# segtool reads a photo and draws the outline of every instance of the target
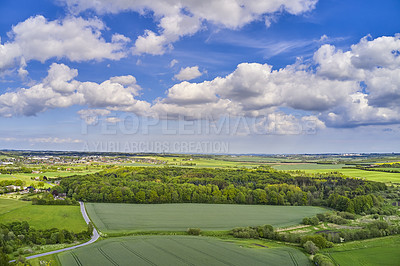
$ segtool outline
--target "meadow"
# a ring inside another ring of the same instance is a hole
[[[0,198],[0,223],[7,223],[15,221],[28,221],[31,226],[37,229],[48,229],[55,228],[64,229],[76,232],[80,232],[87,229],[87,226],[81,214],[79,206],[61,206],[39,205],[32,205],[31,202],[26,202],[19,200]]]
[[[325,212],[325,208],[306,206],[286,206],[252,205],[212,204],[192,204],[188,203],[180,204],[127,204],[105,203],[85,203],[86,209],[89,216],[99,230],[105,233],[122,233],[144,231],[184,231],[190,228],[197,228],[210,231],[229,230],[235,227],[246,226],[255,226],[259,225],[270,224],[276,227],[284,227],[299,224],[304,217],[312,216],[318,213]]]
[[[220,240],[216,238],[184,236],[136,236],[132,237],[123,237],[108,239],[71,251],[61,253],[57,256],[59,261],[63,266],[86,265],[267,265],[311,265],[307,257],[297,249],[285,247],[272,247],[261,245],[253,245],[253,249],[247,246]]]
[[[399,250],[400,242],[400,236],[391,236],[389,237],[357,241],[338,245],[330,249],[324,250],[325,254],[331,257],[338,265],[348,266],[357,265],[399,265],[400,259],[400,254]]]

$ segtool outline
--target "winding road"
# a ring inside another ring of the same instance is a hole
[[[100,237],[96,229],[94,227],[92,238],[87,242],[74,246],[57,250],[39,254],[26,257],[27,260],[53,254],[59,253],[65,251],[71,250],[80,247],[88,245],[94,242]],[[79,202],[82,215],[84,219],[87,224],[91,221],[90,220],[86,212],[83,202]]]

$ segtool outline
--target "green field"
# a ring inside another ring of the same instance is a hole
[[[17,200],[0,198],[0,223],[6,223],[16,221],[28,221],[31,226],[37,229],[46,229],[57,228],[69,230],[76,232],[78,232],[88,229],[78,206],[61,206],[31,205],[31,202],[26,202]]]
[[[23,181],[25,186],[36,186],[39,181],[33,180],[31,179],[33,178],[42,176],[46,176],[48,178],[55,178],[68,176],[75,175],[84,175],[92,173],[98,172],[98,170],[84,170],[80,171],[70,171],[46,172],[37,174],[29,173],[16,173],[11,175],[9,174],[0,174],[0,180],[21,180]],[[48,188],[52,186],[45,182],[45,188]]]
[[[29,202],[8,199],[0,198],[0,217],[12,211],[25,206],[31,205],[31,203]]]
[[[394,237],[389,237],[366,240],[353,242],[339,245],[331,249],[326,249],[326,254],[330,256],[337,264],[345,266],[346,265],[352,266],[353,265],[385,265],[389,266],[396,265],[400,265],[400,254],[399,250],[400,244],[400,236],[392,236]]]
[[[204,237],[178,236],[136,236],[134,237],[123,237],[108,239],[75,250],[62,253],[58,255],[59,260],[63,266],[84,265],[310,265],[308,258],[302,253],[294,248],[282,247],[266,247],[255,246],[251,248],[233,243],[216,239]]]
[[[368,171],[359,169],[341,168],[346,165],[340,164],[335,165],[327,164],[278,164],[274,165],[270,165],[274,168],[278,170],[294,171],[297,170],[304,171],[302,172],[313,174],[320,173],[339,172],[343,174],[351,177],[362,178],[373,181],[389,183],[396,183],[400,184],[400,173],[391,173],[375,171]]]
[[[156,157],[154,158],[161,161],[165,161],[168,165],[172,166],[185,167],[193,167],[216,168],[221,168],[230,167],[235,168],[249,167],[249,168],[253,167],[257,167],[266,163],[265,159],[261,158],[255,159],[256,160],[244,161],[226,160],[210,158],[192,158],[192,160],[188,160],[187,158],[177,157]],[[183,165],[188,163],[193,165]],[[149,164],[149,166],[154,166],[154,164]]]
[[[273,168],[279,170],[325,170],[334,171],[338,169],[340,169],[347,165],[341,164],[326,164],[306,163],[288,163],[286,164],[279,164],[269,165]]]
[[[367,180],[389,183],[389,182],[394,183],[400,183],[400,173],[390,173],[374,171],[368,171],[357,169],[327,169],[323,170],[319,169],[314,169],[316,170],[303,170],[307,173],[330,172],[334,172],[334,171],[343,173],[343,174],[351,177],[364,178]]]
[[[259,205],[240,205],[218,204],[129,204],[103,203],[87,203],[85,205],[89,216],[100,231],[107,233],[114,233],[144,231],[182,231],[188,228],[199,228],[212,231],[221,230],[229,230],[235,227],[244,226],[254,226],[268,224],[278,227],[284,227],[301,223],[302,218],[312,216],[326,210],[320,207],[302,206],[281,206]]]

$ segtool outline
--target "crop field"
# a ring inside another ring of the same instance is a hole
[[[367,180],[389,183],[389,182],[394,183],[400,183],[400,173],[392,173],[373,171],[368,171],[357,169],[329,169],[323,170],[318,169],[314,170],[303,170],[307,173],[329,172],[333,172],[335,171],[343,173],[343,174],[351,177],[364,178]]]
[[[293,171],[298,170],[313,174],[320,173],[339,172],[351,177],[362,178],[373,181],[389,183],[396,183],[400,184],[400,173],[391,173],[375,171],[369,171],[358,169],[352,169],[346,168],[342,169],[341,167],[346,166],[340,164],[336,165],[312,164],[278,164],[276,165],[272,165],[272,167],[278,170],[282,170]]]
[[[326,250],[327,254],[338,264],[343,266],[347,265],[351,266],[352,265],[400,265],[400,254],[399,250],[400,244],[400,236],[392,236],[394,237],[389,237],[374,239],[353,242],[340,245],[331,249]]]
[[[39,205],[31,205],[31,202],[26,202],[18,200],[8,199],[1,198],[0,201],[0,223],[6,223],[16,221],[28,221],[31,226],[37,229],[46,229],[57,228],[70,230],[78,232],[88,229],[78,206],[61,206]]]
[[[285,247],[276,247],[254,246],[254,248],[243,247],[235,243],[204,237],[178,236],[137,236],[133,237],[124,237],[109,239],[71,251],[65,252],[58,255],[59,260],[63,266],[86,265],[268,265],[310,265],[307,257],[302,253],[296,249]]]
[[[144,231],[182,231],[191,228],[200,228],[204,230],[214,231],[219,230],[229,230],[235,227],[244,226],[252,226],[270,224],[277,227],[281,227],[299,224],[304,217],[312,216],[318,213],[325,212],[325,209],[319,207],[303,206],[281,206],[259,205],[240,205],[218,204],[127,204],[102,203],[85,203],[88,214],[94,223],[102,232],[109,233]]]
[[[327,170],[334,171],[338,169],[340,169],[347,165],[341,164],[325,164],[305,163],[284,163],[286,164],[281,164],[271,165],[274,169],[281,170]]]
[[[181,158],[159,157],[157,159],[166,161],[168,165],[182,167],[199,167],[212,168],[235,167],[256,167],[264,163],[256,161],[248,161],[244,162],[240,161],[228,161],[216,159],[200,158],[194,158],[191,160],[186,160]]]

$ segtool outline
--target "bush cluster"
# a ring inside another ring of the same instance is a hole
[[[0,253],[7,254],[11,254],[13,253],[22,247],[27,246],[32,247],[36,245],[56,244],[67,243],[71,243],[78,241],[89,239],[92,235],[93,227],[90,223],[87,230],[77,233],[71,231],[54,228],[49,230],[37,230],[31,227],[28,222],[24,221],[22,222],[15,222],[4,224],[0,224]],[[20,251],[22,254],[27,253],[31,253],[31,248]]]
[[[35,205],[79,205],[78,201],[74,199],[67,198],[63,199],[54,199],[52,194],[48,193],[44,193],[40,198],[39,196],[37,197],[32,199],[32,204]]]
[[[330,258],[322,254],[317,254],[313,257],[313,261],[316,265],[321,266],[333,266],[335,265]]]
[[[325,248],[332,247],[334,244],[328,241],[321,235],[307,235],[303,236],[298,234],[294,234],[280,233],[275,231],[271,225],[262,225],[264,226],[250,227],[243,227],[235,228],[231,230],[231,234],[235,237],[240,238],[262,238],[281,241],[287,242],[298,243],[303,246],[307,241],[311,241],[319,248]]]
[[[188,234],[191,235],[200,235],[201,233],[201,229],[199,228],[189,228],[187,231]]]

